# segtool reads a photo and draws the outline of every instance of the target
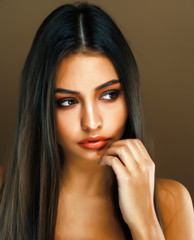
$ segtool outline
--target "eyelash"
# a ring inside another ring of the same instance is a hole
[[[77,103],[79,102],[74,98],[70,98],[66,97],[67,98],[63,98],[56,100],[56,103],[57,107],[66,108],[68,108],[72,106]],[[105,99],[105,101],[110,102],[112,102],[117,99],[120,94],[121,90],[110,90],[105,92],[101,95],[100,99],[104,100],[102,98],[107,95],[109,94],[110,95],[112,94],[117,95],[112,98],[110,99]],[[70,106],[64,106],[64,104],[63,106],[64,102],[69,102],[67,101],[72,102],[73,100],[73,104],[68,105]]]

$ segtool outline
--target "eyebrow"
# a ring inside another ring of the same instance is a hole
[[[110,81],[109,81],[95,88],[95,90],[99,90],[104,88],[115,84],[120,83],[120,80],[112,80]],[[55,93],[74,94],[80,94],[80,92],[69,90],[60,88],[56,88],[58,89],[55,89]]]

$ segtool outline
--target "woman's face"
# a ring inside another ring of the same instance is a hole
[[[108,146],[122,137],[124,131],[127,114],[127,109],[124,96],[118,76],[112,63],[106,56],[100,55],[86,55],[79,53],[64,58],[59,65],[57,70],[55,82],[56,117],[56,125],[58,142],[64,150],[65,158],[69,160],[78,159],[89,160],[91,161],[98,160]]]

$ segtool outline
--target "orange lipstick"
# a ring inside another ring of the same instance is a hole
[[[110,138],[99,136],[95,136],[97,137],[90,137],[86,138],[79,142],[79,145],[84,148],[94,150],[98,150],[103,148],[108,142],[109,139],[110,141]]]

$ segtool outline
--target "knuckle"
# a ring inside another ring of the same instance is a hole
[[[120,148],[120,150],[123,154],[127,149],[128,147],[126,145],[122,145]]]
[[[155,164],[156,163],[152,162],[152,169],[155,169]]]
[[[127,139],[127,142],[126,142],[128,146],[136,145],[135,144],[135,140],[137,139]]]
[[[151,160],[149,162],[149,166],[153,168],[155,167],[155,163]]]
[[[150,168],[150,164],[148,162],[144,162],[144,164],[143,162],[141,166],[142,168],[142,169],[144,172],[149,170]]]
[[[152,166],[156,167],[155,166],[155,164],[152,160],[151,162]]]
[[[131,144],[132,140],[133,139],[126,139],[126,143],[127,145]]]
[[[142,141],[141,140],[137,138],[136,140],[135,138],[135,142],[138,144],[142,144]]]
[[[118,160],[117,157],[113,157],[112,156],[111,161],[114,166],[116,164]]]
[[[147,172],[153,169],[155,169],[155,165],[153,161],[148,161],[150,162],[147,161],[146,163],[142,163],[141,168],[143,172]]]

